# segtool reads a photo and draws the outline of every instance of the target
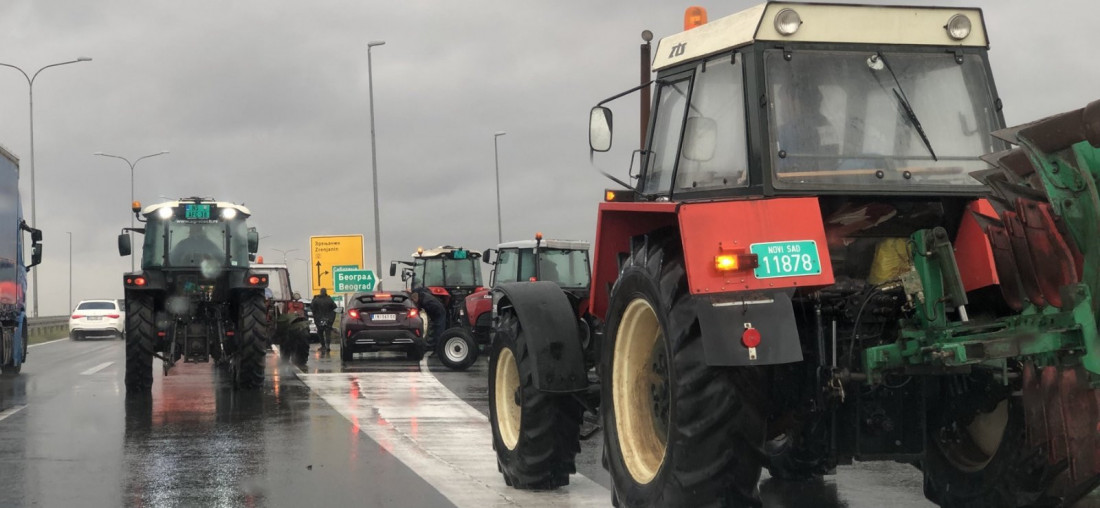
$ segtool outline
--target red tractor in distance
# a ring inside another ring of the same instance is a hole
[[[507,283],[546,281],[556,283],[568,297],[573,308],[577,310],[579,332],[586,352],[591,352],[591,334],[596,325],[595,318],[586,312],[589,293],[590,273],[589,253],[590,243],[581,241],[543,239],[542,234],[537,232],[534,240],[524,240],[502,243],[495,249],[486,250],[482,255],[482,261],[494,265],[489,286]],[[493,293],[491,288],[483,288],[465,298],[465,320],[478,343],[489,343],[492,325]]]
[[[483,288],[481,269],[479,262],[482,254],[459,247],[442,246],[429,250],[418,248],[411,261],[391,261],[390,276],[396,276],[398,264],[405,265],[400,272],[407,289],[426,288],[447,307],[447,322],[443,333],[436,345],[436,355],[446,367],[456,370],[465,370],[476,361],[479,351],[479,344],[463,324],[464,303],[467,296]],[[425,331],[431,330],[428,317],[424,314]]]

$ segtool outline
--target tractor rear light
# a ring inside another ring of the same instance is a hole
[[[619,189],[607,189],[605,192],[605,202],[626,202],[635,201],[636,194],[633,190]]]
[[[74,314],[71,316],[71,319],[81,319],[85,317],[83,315],[75,314]]]
[[[251,285],[258,285],[260,282],[260,277],[253,275],[248,278],[248,283]]]
[[[954,40],[962,40],[969,36],[972,28],[972,24],[968,17],[962,14],[956,14],[952,16],[944,27],[950,37]]]
[[[684,20],[684,30],[686,31],[705,24],[707,23],[707,12],[705,8],[698,6],[692,6],[685,9]]]
[[[759,264],[758,256],[755,254],[723,251],[719,253],[715,258],[715,266],[717,270],[722,272],[737,271],[747,271],[757,268]]]
[[[137,277],[133,279],[133,284],[137,286],[142,286],[146,285],[147,281],[144,277]]]
[[[168,219],[172,217],[174,213],[174,209],[170,207],[162,207],[157,212],[157,216],[161,219]]]
[[[761,334],[756,328],[750,327],[746,327],[742,335],[741,342],[747,348],[754,348],[758,347],[761,341]]]
[[[407,318],[411,319],[416,318],[420,315],[418,309],[409,309],[407,313]]]
[[[537,278],[533,276],[529,278],[529,282],[536,282],[537,280]]]
[[[352,309],[348,310],[348,316],[353,319],[359,319],[360,315],[360,312],[356,309]]]
[[[220,214],[223,219],[230,220],[236,217],[237,213],[237,210],[233,208],[223,208],[220,213]]]
[[[106,317],[112,319],[117,319],[121,316],[118,314],[107,314]]]
[[[788,36],[793,35],[799,28],[802,22],[798,13],[792,9],[786,8],[778,12],[774,20],[774,26],[777,32],[783,35]]]

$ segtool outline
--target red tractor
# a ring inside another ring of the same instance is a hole
[[[477,360],[480,346],[463,322],[465,298],[483,288],[480,262],[481,254],[460,247],[443,246],[428,250],[418,248],[411,261],[391,261],[390,276],[397,276],[397,265],[405,265],[400,272],[408,290],[426,288],[447,307],[447,320],[445,329],[436,346],[436,355],[446,367],[456,370],[465,370]],[[425,314],[425,332],[431,327]]]
[[[594,392],[604,436],[603,462],[610,474],[615,506],[761,506],[757,484],[765,467],[777,478],[809,481],[855,460],[898,461],[920,467],[925,497],[944,507],[1068,506],[1100,485],[1100,299],[1100,103],[1007,130],[988,60],[988,38],[980,9],[769,2],[708,23],[704,10],[692,7],[685,17],[685,31],[662,39],[637,91],[653,92],[652,110],[643,107],[644,138],[622,190],[608,191],[599,208],[588,315],[601,317],[593,334],[598,354],[591,360],[575,324],[579,311],[568,293],[549,281],[496,284],[489,394],[493,444],[504,481],[517,489],[551,489],[567,484],[575,468],[582,418]],[[604,105],[631,92],[627,90],[598,104],[590,114],[590,148],[599,153],[612,148],[612,111]],[[649,64],[647,31],[641,61]]]

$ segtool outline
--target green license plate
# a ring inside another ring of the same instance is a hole
[[[185,219],[210,219],[210,205],[206,204],[187,204],[185,207]]]
[[[750,252],[758,255],[758,267],[754,270],[754,274],[758,279],[817,275],[821,273],[821,265],[816,242],[811,240],[793,241],[750,244]]]

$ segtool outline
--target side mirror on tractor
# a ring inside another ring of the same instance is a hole
[[[27,266],[28,271],[32,267],[37,265],[41,263],[42,259],[42,244],[35,243],[32,247],[32,260],[31,264]]]
[[[392,277],[396,275],[396,269],[397,267],[395,262],[391,262],[391,264],[389,268],[389,276],[391,276]]]
[[[248,252],[251,254],[257,253],[259,244],[259,237],[258,232],[254,229],[250,229],[247,234]]]
[[[118,249],[120,256],[128,256],[132,253],[132,248],[130,238],[128,234],[123,233],[118,236]]]
[[[590,127],[589,140],[591,150],[598,152],[605,152],[610,150],[612,142],[612,113],[610,109],[601,106],[593,107],[590,113]]]
[[[37,243],[43,241],[43,235],[41,230],[37,229],[31,229],[31,235],[32,243]]]
[[[489,248],[485,250],[482,254],[481,260],[488,264],[493,264],[492,256],[497,250]]]

